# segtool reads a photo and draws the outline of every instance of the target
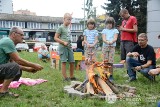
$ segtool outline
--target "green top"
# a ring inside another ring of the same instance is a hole
[[[65,26],[63,24],[57,29],[56,33],[60,34],[60,39],[66,42],[68,42],[72,39],[70,39],[71,37],[71,33],[69,27]],[[64,47],[64,45],[60,44],[59,43],[59,47]]]
[[[14,43],[9,37],[5,37],[1,39],[0,42],[0,64],[4,64],[8,62],[10,58],[9,53],[16,52],[18,51],[16,49]]]

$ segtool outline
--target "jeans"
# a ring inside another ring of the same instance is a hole
[[[50,54],[48,54],[45,56],[41,55],[43,54],[38,54],[38,58],[41,59],[49,59],[50,58]]]
[[[131,79],[136,79],[136,70],[135,72],[134,67],[143,65],[137,60],[131,57],[127,57],[126,60],[127,66],[127,70],[128,74]],[[140,73],[144,75],[144,76],[150,80],[154,80],[154,77],[148,74],[148,73],[150,69],[154,69],[155,67],[155,65],[152,65],[147,68],[144,68],[139,71]]]
[[[83,50],[79,48],[78,49],[77,47],[76,52],[82,52],[82,55],[84,55],[84,50]]]

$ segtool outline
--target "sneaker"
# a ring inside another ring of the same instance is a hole
[[[148,78],[151,82],[155,82],[156,80],[155,81],[155,76],[150,77],[152,78]]]
[[[125,82],[132,82],[138,80],[135,78],[128,78],[130,79]]]
[[[14,98],[18,98],[19,96],[20,95],[10,92],[6,91],[8,92],[0,92],[0,98],[8,96]]]
[[[129,77],[128,74],[126,74],[122,77],[126,78]]]
[[[69,79],[72,81],[76,81],[78,79],[74,77],[73,77]]]
[[[71,80],[67,77],[62,80],[65,82],[69,82]]]

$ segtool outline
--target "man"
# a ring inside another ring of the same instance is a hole
[[[16,97],[20,96],[18,94],[14,94],[10,92],[8,92],[8,88],[11,82],[14,81],[18,81],[22,73],[21,71],[23,70],[26,71],[33,73],[34,73],[38,71],[43,69],[43,67],[41,65],[27,61],[21,58],[18,54],[16,50],[15,45],[22,42],[24,38],[24,33],[22,29],[18,27],[12,27],[9,34],[9,37],[2,38],[0,41],[0,84],[4,84],[3,85],[0,90],[0,97],[9,96]]]
[[[136,71],[138,71],[142,73],[145,77],[152,81],[154,81],[154,77],[148,74],[148,71],[149,73],[150,69],[154,69],[156,65],[156,61],[155,54],[153,47],[147,44],[148,39],[146,34],[144,33],[142,33],[138,35],[138,43],[133,49],[131,53],[130,51],[127,55],[126,61],[127,65],[128,74],[130,78],[129,81],[133,81],[136,80]]]
[[[134,45],[135,42],[136,44],[137,40],[137,36],[136,34],[138,30],[137,27],[137,21],[136,17],[132,16],[131,17],[127,9],[122,9],[119,14],[124,20],[122,22],[121,27],[120,25],[119,29],[121,32],[121,42],[120,46],[121,50],[121,59],[120,63],[124,64],[125,63],[126,55],[129,52],[133,49]]]

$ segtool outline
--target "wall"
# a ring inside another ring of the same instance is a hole
[[[12,14],[13,12],[12,0],[0,0],[0,13],[7,13]]]
[[[148,0],[147,7],[147,33],[149,41],[148,43],[154,47],[156,48],[160,47],[160,38],[157,37],[160,35],[160,5],[159,7],[160,3],[160,0]]]

